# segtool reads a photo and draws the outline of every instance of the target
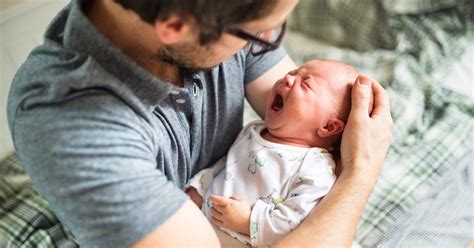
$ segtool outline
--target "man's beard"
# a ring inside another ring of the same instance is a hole
[[[166,46],[159,50],[154,54],[153,54],[151,58],[158,61],[167,63],[178,66],[180,68],[195,72],[200,71],[207,71],[211,69],[217,65],[207,67],[203,67],[196,62],[189,59],[198,57],[197,56],[196,50],[201,48],[185,46],[176,47],[172,46]],[[213,54],[209,52],[209,58]]]

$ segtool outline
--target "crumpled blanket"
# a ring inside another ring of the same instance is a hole
[[[474,182],[474,168],[472,164],[474,160],[474,153],[470,152],[461,162],[460,165],[444,178],[441,181],[424,199],[407,213],[398,213],[392,217],[398,219],[393,226],[383,235],[382,240],[377,247],[426,247],[428,243],[430,247],[469,247],[470,243],[474,240],[473,226],[474,222],[474,213],[473,208],[474,200],[473,196]]]
[[[48,203],[38,194],[29,178],[15,154],[11,154],[7,158],[0,162],[0,247],[62,247],[66,248],[79,247],[73,236],[60,222],[54,214],[48,207]]]

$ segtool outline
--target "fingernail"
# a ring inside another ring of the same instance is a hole
[[[359,80],[359,84],[363,86],[369,86],[369,81],[365,80]]]

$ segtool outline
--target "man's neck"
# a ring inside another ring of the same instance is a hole
[[[163,81],[166,81],[182,87],[183,82],[179,67],[175,65],[162,61],[158,60],[152,56],[155,52],[161,48],[154,36],[153,27],[140,20],[138,16],[129,11],[124,10],[121,6],[112,1],[96,0],[91,2],[86,14],[91,21],[101,33],[138,64],[148,71],[153,75]]]

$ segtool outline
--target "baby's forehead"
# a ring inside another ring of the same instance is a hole
[[[329,87],[331,91],[335,91],[337,94],[341,94],[341,91],[345,91],[348,86],[351,86],[356,79],[359,74],[355,68],[351,66],[338,61],[326,60],[314,60],[303,64],[301,68],[309,74],[313,76],[317,80],[322,78],[325,83],[325,85]]]
[[[331,60],[312,60],[303,64],[301,67],[302,68],[306,69],[309,73],[314,74],[321,74],[322,71],[324,75],[325,74],[333,72],[336,73],[350,74],[355,75],[353,74],[358,74],[357,70],[353,67],[349,65],[339,61]]]
[[[354,82],[359,75],[359,72],[353,67],[338,61],[326,60],[319,60],[315,61],[310,61],[301,66],[306,69],[316,80],[323,78],[325,82],[324,84],[331,93],[329,99],[332,99],[333,106],[337,106],[334,109],[339,117],[346,120],[350,110],[349,106],[350,104],[350,90]]]

